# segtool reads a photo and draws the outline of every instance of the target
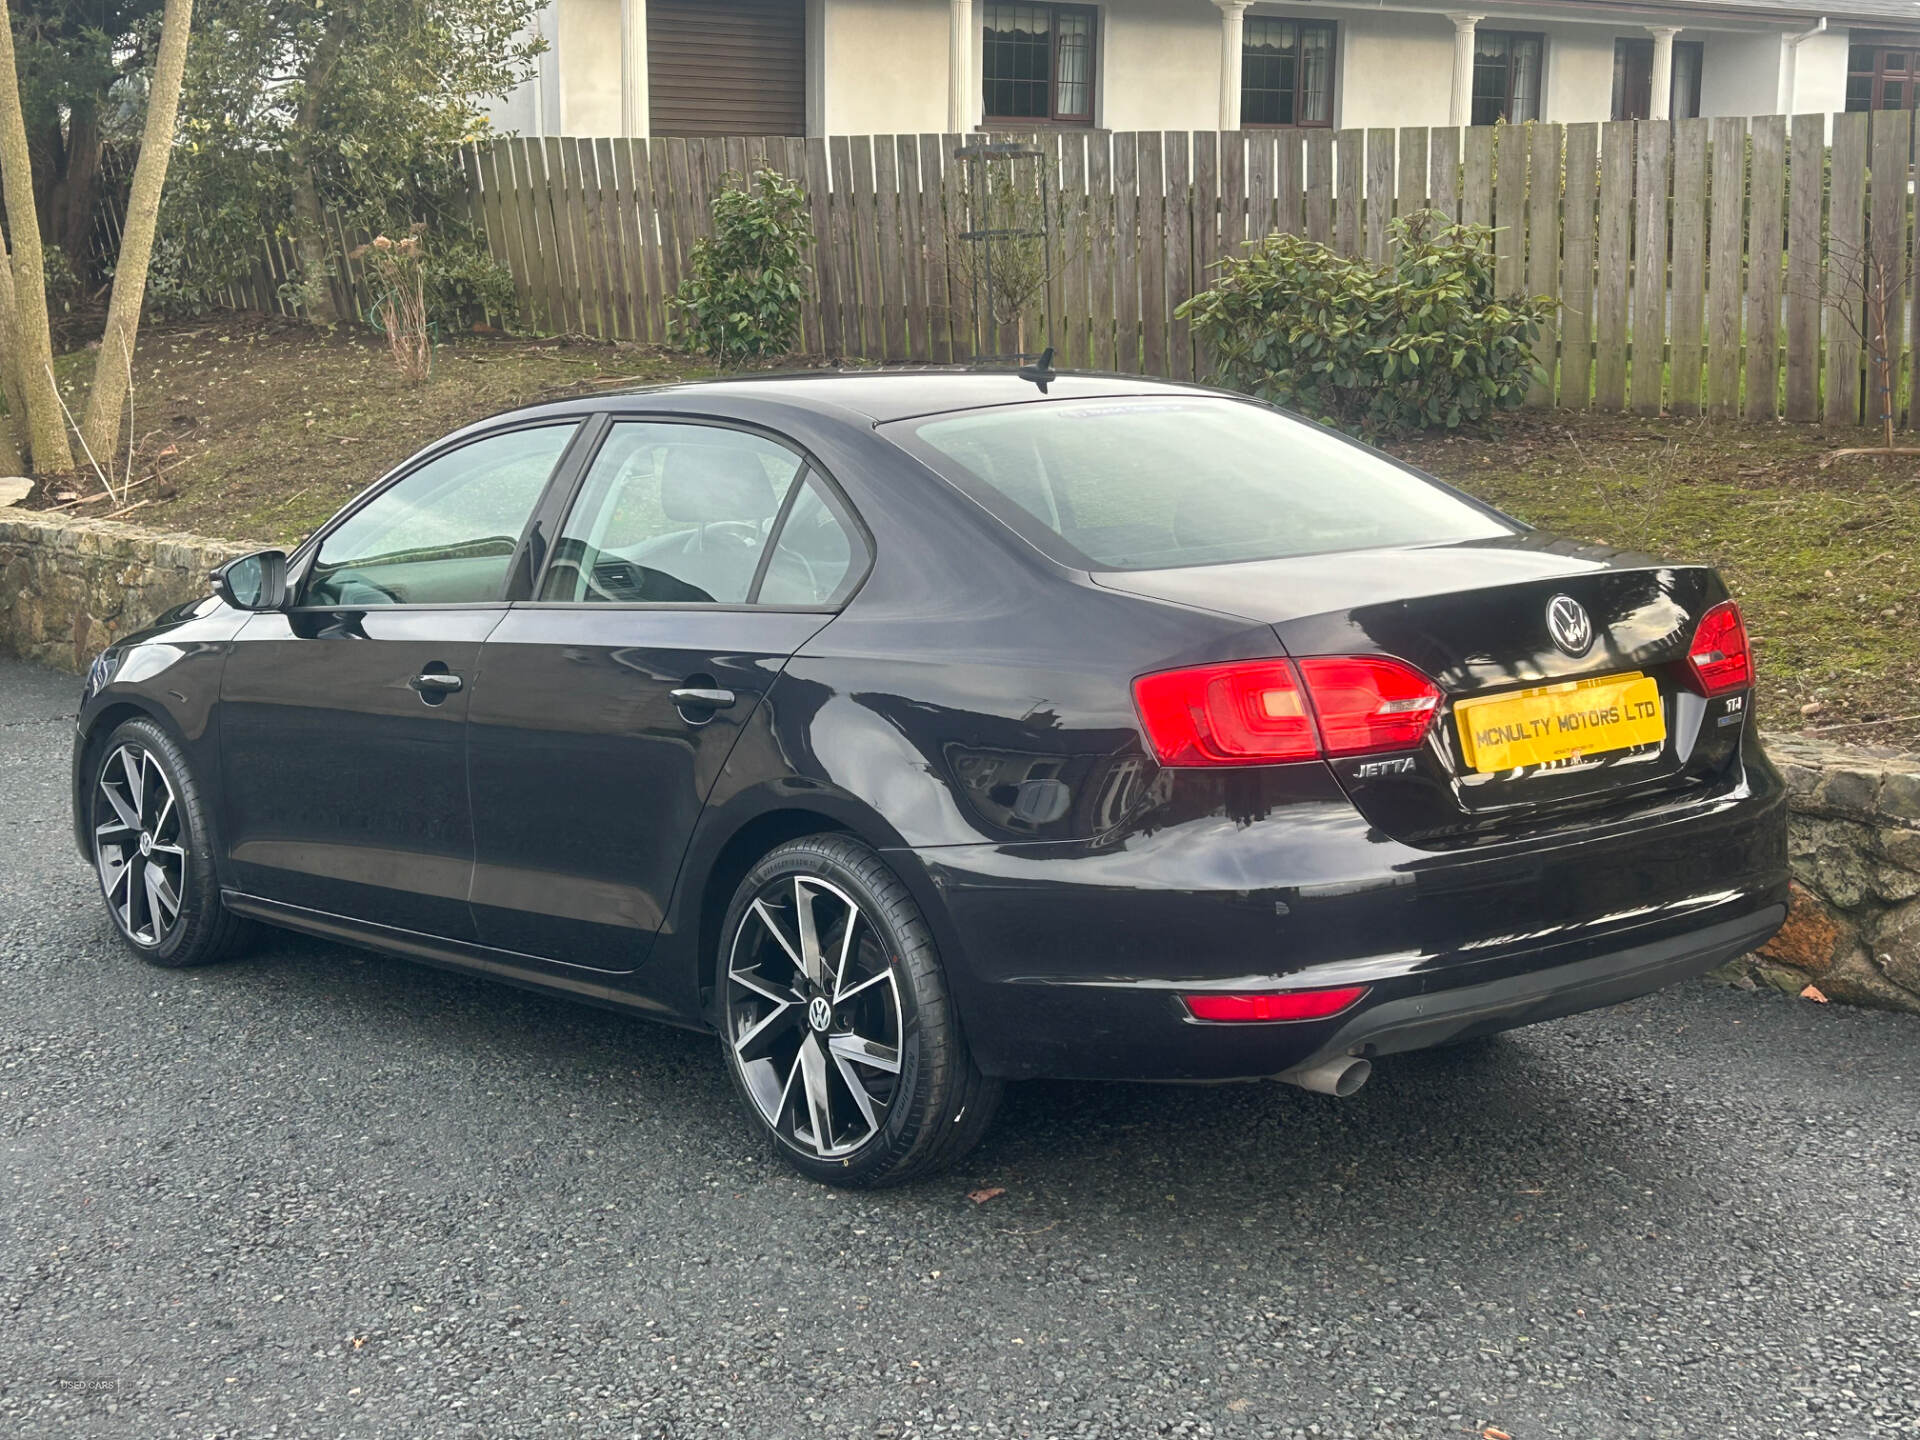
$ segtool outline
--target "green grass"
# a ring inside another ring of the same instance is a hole
[[[1514,417],[1489,439],[1422,440],[1395,449],[1460,486],[1540,527],[1670,558],[1716,564],[1742,605],[1759,654],[1761,720],[1775,728],[1850,726],[1834,735],[1863,743],[1909,743],[1920,737],[1920,721],[1865,724],[1920,711],[1920,457],[1842,459],[1823,470],[1818,462],[1832,445],[1874,443],[1856,432],[1837,438],[1806,427],[1557,414],[1546,418]],[[1819,712],[1804,718],[1801,707],[1818,703]]]
[[[459,337],[439,347],[431,380],[418,387],[404,384],[381,343],[361,338],[332,338],[247,317],[229,317],[198,324],[148,330],[140,339],[135,372],[133,431],[136,441],[129,521],[152,527],[282,543],[300,539],[389,467],[453,429],[516,406],[621,383],[649,383],[702,373],[687,360],[632,346]],[[92,373],[91,351],[62,356],[55,367],[68,403],[78,414]],[[98,493],[98,482],[88,473],[79,482],[83,493]],[[107,513],[105,499],[80,507],[85,514]]]

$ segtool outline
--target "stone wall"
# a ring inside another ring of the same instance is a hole
[[[113,639],[138,630],[171,606],[208,593],[207,572],[228,559],[261,547],[190,535],[156,532],[116,522],[9,508],[0,509],[0,651],[78,673]]]
[[[1767,747],[1791,789],[1790,857],[1795,878],[1788,922],[1768,946],[1728,967],[1726,978],[1769,984],[1798,994],[1811,984],[1828,999],[1920,1013],[1920,755],[1846,747],[1798,737],[1769,736]]]

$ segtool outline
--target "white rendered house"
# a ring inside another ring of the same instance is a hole
[[[1118,130],[1192,130],[1273,125],[1354,127],[1594,120],[1910,108],[1920,101],[1920,0],[1851,0],[1832,8],[1773,0],[1478,0],[1469,7],[1407,0],[1315,0],[1309,4],[1238,0],[1105,0],[1065,4],[964,0],[551,0],[538,21],[550,44],[537,76],[496,107],[495,126],[527,135],[862,134],[1059,126]]]

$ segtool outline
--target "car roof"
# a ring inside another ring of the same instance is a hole
[[[515,415],[581,413],[649,407],[710,413],[733,402],[790,409],[877,424],[932,414],[1049,400],[1201,393],[1219,394],[1204,387],[1148,377],[1060,371],[1049,383],[1044,396],[1038,385],[1008,370],[974,370],[948,366],[878,370],[822,370],[764,374],[608,390],[510,413]]]

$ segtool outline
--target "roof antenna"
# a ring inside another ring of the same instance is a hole
[[[1045,395],[1048,391],[1048,386],[1057,377],[1053,368],[1054,348],[1049,345],[1042,353],[1037,363],[1020,367],[1017,372],[1018,378],[1036,384],[1041,394]]]

